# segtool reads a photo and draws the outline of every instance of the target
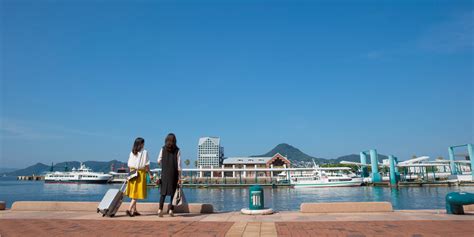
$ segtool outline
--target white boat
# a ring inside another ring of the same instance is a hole
[[[290,173],[289,178],[290,185],[296,188],[304,188],[327,187],[340,187],[361,186],[363,183],[363,178],[357,176],[351,172],[351,168],[347,167],[328,167],[326,168],[315,165],[313,171],[304,171],[300,172],[296,171],[292,173]],[[288,179],[288,176],[285,172],[279,175],[280,180]]]
[[[122,167],[122,168],[117,169],[117,171],[112,171],[108,173],[111,175],[112,175],[112,180],[111,178],[110,182],[115,183],[124,183],[127,178],[129,173],[128,173],[126,168]]]
[[[70,171],[61,172],[59,171],[47,173],[45,176],[45,182],[58,182],[87,183],[105,183],[109,182],[112,178],[112,174],[105,174],[101,172],[93,172],[90,168],[86,167],[82,162],[79,169],[74,168]]]

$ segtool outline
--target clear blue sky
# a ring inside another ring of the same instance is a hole
[[[472,1],[270,1],[76,1],[1,0],[1,167],[21,167],[39,162],[46,163],[71,160],[126,160],[134,138],[142,135],[154,161],[167,132],[176,132],[184,157],[195,160],[199,136],[220,136],[227,156],[263,154],[281,142],[289,143],[314,156],[332,158],[376,147],[381,154],[393,154],[403,159],[416,155],[447,156],[448,145],[473,142],[474,79],[473,62],[474,7]]]

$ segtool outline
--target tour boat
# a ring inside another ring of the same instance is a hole
[[[294,171],[290,172],[289,179],[290,185],[296,188],[305,188],[328,187],[340,187],[361,186],[363,183],[363,178],[357,176],[351,172],[351,168],[347,167],[320,167],[315,165],[313,171]],[[284,172],[278,176],[280,180],[288,179],[287,174]]]
[[[126,168],[122,167],[118,169],[117,170],[116,172],[114,171],[109,172],[110,175],[112,175],[112,180],[111,178],[110,182],[115,183],[124,183],[127,178],[129,174]]]
[[[97,172],[93,172],[90,168],[86,167],[82,162],[79,169],[74,168],[70,171],[61,172],[59,171],[47,173],[45,176],[45,182],[63,182],[68,183],[66,182],[77,183],[105,183],[109,182],[112,178],[112,174],[106,174]]]

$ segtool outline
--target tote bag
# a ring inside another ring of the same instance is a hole
[[[178,186],[173,197],[172,205],[175,206],[180,206],[184,204],[186,204],[186,202],[185,198],[184,193],[181,186]]]

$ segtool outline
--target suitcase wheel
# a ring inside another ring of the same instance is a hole
[[[109,216],[111,218],[115,216],[115,214],[113,214]]]
[[[104,217],[106,215],[104,214],[101,216]]]

